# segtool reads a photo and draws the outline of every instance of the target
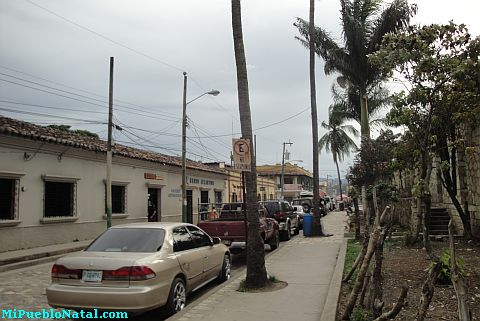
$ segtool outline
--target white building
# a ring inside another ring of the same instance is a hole
[[[105,202],[106,152],[106,141],[73,133],[44,127],[0,116],[0,252],[69,242],[94,238],[106,228]],[[112,190],[113,224],[146,221],[150,212],[151,220],[166,221],[181,221],[181,158],[169,156],[115,144],[113,151]],[[227,175],[223,169],[188,160],[187,165],[187,189],[188,211],[190,220],[197,223],[199,203],[220,203],[224,201]]]

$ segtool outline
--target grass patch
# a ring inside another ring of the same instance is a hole
[[[345,277],[348,273],[349,272],[362,248],[362,244],[358,241],[354,240],[350,239],[352,240],[348,240],[344,266],[343,277]],[[358,269],[356,270],[352,278],[353,280],[354,278],[355,280]]]
[[[273,275],[269,275],[268,277],[269,281],[273,283],[277,283],[281,281],[277,278],[277,277]]]

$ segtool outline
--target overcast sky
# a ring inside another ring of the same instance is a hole
[[[181,155],[181,127],[183,71],[188,73],[188,101],[212,89],[221,91],[219,96],[205,96],[189,104],[187,110],[191,125],[188,130],[187,157],[204,161],[229,161],[232,137],[239,137],[240,128],[231,22],[230,1],[226,0],[0,0],[0,114],[40,124],[71,124],[73,128],[87,129],[105,137],[107,126],[86,121],[105,123],[107,119],[109,56],[115,57],[114,85],[115,109],[115,122],[125,129],[114,133],[117,141],[173,155]],[[308,51],[293,38],[298,34],[293,24],[297,16],[308,20],[308,0],[243,0],[242,5],[243,30],[248,70],[253,129],[257,137],[257,165],[281,163],[282,142],[293,142],[288,148],[291,160],[304,160],[299,165],[312,170],[311,127],[309,103]],[[473,35],[480,34],[479,7],[477,0],[417,0],[419,10],[415,23],[445,23],[452,19],[457,23],[465,23]],[[330,31],[340,42],[339,0],[321,0],[316,2],[315,23]],[[334,78],[324,76],[322,59],[316,60],[317,72],[317,98],[319,123],[327,120],[327,110],[331,102],[330,87]],[[320,177],[337,175],[331,154],[320,154]],[[343,176],[352,159],[347,159],[341,166]],[[54,118],[53,115],[72,119]]]

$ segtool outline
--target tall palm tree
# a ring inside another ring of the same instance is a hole
[[[382,0],[340,0],[343,43],[343,47],[334,41],[328,32],[320,27],[310,25],[310,23],[298,17],[295,24],[303,38],[296,37],[304,46],[310,49],[313,45],[318,56],[322,57],[325,61],[324,72],[327,74],[338,73],[337,82],[358,92],[358,96],[360,111],[361,137],[362,147],[370,138],[368,95],[372,88],[380,84],[383,80],[381,70],[368,62],[368,55],[376,52],[379,48],[384,36],[388,33],[395,32],[404,28],[408,25],[411,17],[416,11],[416,6],[408,6],[408,0],[395,0],[384,8]],[[368,216],[368,204],[366,200],[366,187],[365,184],[362,188],[363,207]],[[315,32],[313,36],[311,31],[314,26]]]
[[[338,163],[343,161],[345,156],[349,155],[351,151],[357,149],[357,146],[353,140],[348,136],[347,132],[348,132],[356,137],[360,136],[358,132],[352,125],[344,125],[342,122],[342,117],[335,113],[331,105],[329,112],[329,123],[322,122],[321,126],[328,131],[320,138],[318,143],[319,149],[332,153],[333,159],[336,166],[339,184],[340,194],[341,201],[343,198],[342,187],[339,168]]]
[[[315,55],[314,36],[309,37],[309,69],[310,89],[311,111],[312,131],[313,153],[313,213],[314,217],[311,235],[316,236],[323,236],[324,232],[322,228],[321,220],[320,205],[319,171],[319,154],[317,140],[318,142],[318,123],[316,99],[315,63]],[[310,27],[308,31],[310,35],[314,35],[315,31],[314,26],[315,0],[310,0],[309,15]]]
[[[259,232],[260,225],[259,221],[257,199],[257,194],[256,154],[251,152],[251,171],[245,173],[247,224],[248,222],[247,237],[247,272],[245,284],[247,288],[257,288],[264,287],[269,282],[265,265],[264,244]],[[243,38],[241,15],[241,7],[240,0],[232,0],[232,23],[234,47],[237,75],[237,86],[242,137],[251,141],[251,150],[254,151],[250,105],[249,100],[248,77],[247,73],[245,52]]]
[[[368,118],[368,109],[367,105],[369,90],[377,85],[382,81],[380,69],[368,62],[368,55],[378,50],[385,34],[397,31],[407,26],[411,17],[415,12],[415,7],[408,6],[408,0],[395,0],[384,8],[382,6],[383,0],[340,0],[343,43],[343,48],[334,41],[326,30],[315,26],[314,44],[316,53],[325,60],[324,70],[326,74],[339,73],[337,81],[351,87],[358,92],[360,111],[362,140],[370,137]],[[298,17],[295,25],[303,38],[296,37],[303,45],[309,48],[312,41],[309,36],[310,23]]]

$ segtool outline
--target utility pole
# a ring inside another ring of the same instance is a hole
[[[187,222],[187,209],[186,188],[186,130],[187,124],[186,109],[187,103],[186,99],[187,95],[187,73],[183,72],[184,79],[183,98],[183,105],[182,128],[182,222]]]
[[[294,143],[288,142],[283,142],[282,162],[281,175],[281,187],[280,196],[283,201],[284,197],[283,194],[284,190],[284,176],[285,158],[285,147],[286,145],[290,145],[290,146]]]
[[[329,194],[329,176],[327,173],[326,180],[326,192],[328,196]]]
[[[107,224],[107,228],[110,228],[112,225],[112,202],[111,179],[112,157],[112,134],[113,120],[112,122],[113,114],[113,79],[114,61],[114,57],[110,57],[110,66],[109,89],[109,107],[108,130],[107,153],[107,162],[106,185],[106,206]]]

